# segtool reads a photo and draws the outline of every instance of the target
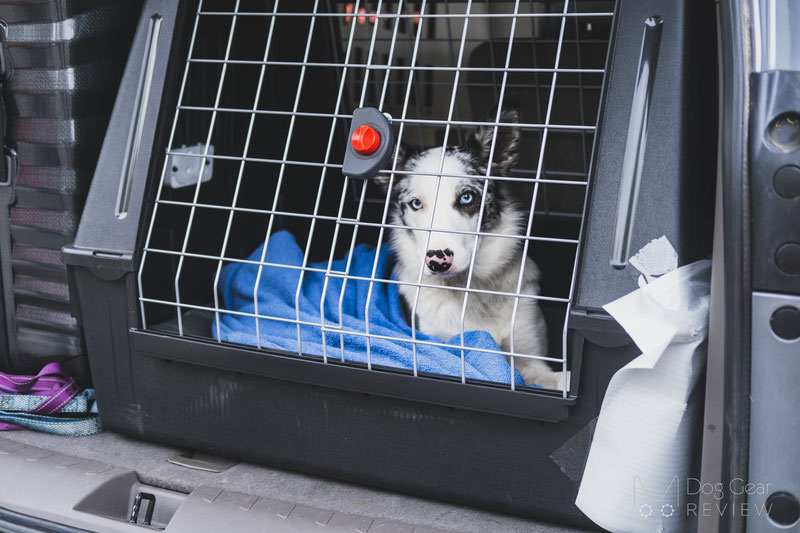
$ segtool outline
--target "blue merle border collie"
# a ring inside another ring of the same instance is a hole
[[[410,173],[395,175],[390,201],[390,222],[395,225],[428,228],[433,214],[432,231],[405,229],[393,229],[388,240],[397,258],[393,273],[398,281],[417,284],[422,266],[424,284],[445,287],[466,287],[476,236],[435,230],[476,231],[480,207],[485,193],[481,232],[523,236],[529,211],[513,201],[506,181],[476,178],[450,177],[446,175],[485,176],[494,131],[494,126],[479,126],[465,146],[446,147],[438,195],[436,195],[436,178],[442,159],[442,147],[415,152],[401,146],[396,168]],[[479,236],[470,288],[516,294],[524,239]],[[464,291],[422,287],[416,309],[416,326],[421,332],[446,340],[460,333]],[[473,292],[469,295],[463,330],[483,330],[489,332],[503,351],[512,352],[511,328],[514,297]],[[513,353],[546,356],[547,352],[546,324],[536,299],[520,298],[514,330]],[[518,160],[519,128],[501,126],[497,131],[491,176],[506,176]],[[545,361],[515,356],[514,363],[527,383],[560,390],[563,386],[562,372],[553,371]],[[535,295],[539,293],[539,271],[532,259],[526,258],[520,294]],[[414,285],[400,284],[399,290],[408,318],[413,307],[417,289]],[[518,123],[518,112],[505,109],[499,122]],[[384,191],[388,189],[389,174],[381,174],[375,178]]]

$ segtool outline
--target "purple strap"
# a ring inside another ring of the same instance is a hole
[[[36,376],[11,375],[0,372],[0,395],[7,394],[22,394],[49,397],[29,413],[34,414],[49,415],[59,411],[74,398],[79,391],[79,387],[73,378],[66,373],[59,363],[49,363],[41,369]],[[23,429],[16,425],[0,422],[0,430]]]

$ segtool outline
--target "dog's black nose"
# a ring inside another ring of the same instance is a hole
[[[426,264],[431,272],[445,272],[451,267],[453,259],[453,252],[449,248],[442,250],[428,250],[426,257]]]

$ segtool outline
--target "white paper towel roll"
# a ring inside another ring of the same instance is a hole
[[[702,419],[702,395],[694,394],[705,366],[711,261],[699,261],[672,271],[604,307],[622,326],[643,353],[617,372],[611,380],[603,402],[579,491],[576,504],[591,520],[610,531],[624,533],[690,531],[693,518],[691,487],[691,462],[695,453],[697,423]]]

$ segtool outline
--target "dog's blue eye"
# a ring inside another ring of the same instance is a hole
[[[417,211],[421,209],[422,209],[423,205],[422,201],[416,198],[413,198],[409,203],[409,204],[413,210]]]
[[[460,204],[465,205],[469,204],[473,201],[474,197],[472,193],[468,192],[466,192],[461,195],[460,200]]]

